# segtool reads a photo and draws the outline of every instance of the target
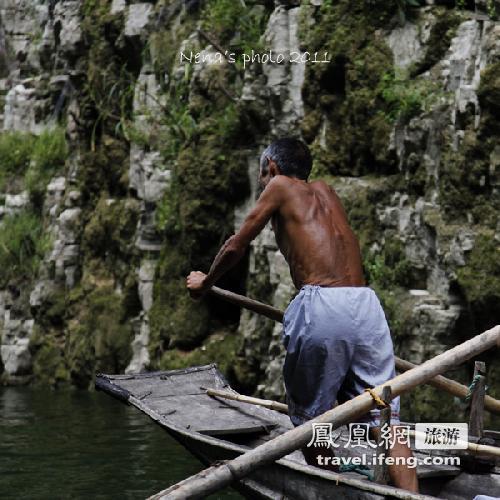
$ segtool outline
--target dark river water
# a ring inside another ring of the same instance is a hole
[[[140,412],[101,393],[72,390],[57,390],[23,387],[0,387],[0,499],[143,499],[200,470],[202,466],[156,424]],[[225,500],[242,499],[230,489],[208,498]]]

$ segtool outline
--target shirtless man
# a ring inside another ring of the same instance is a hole
[[[332,408],[336,401],[342,403],[362,393],[364,389],[382,384],[395,375],[393,346],[384,313],[373,290],[365,286],[358,240],[350,227],[340,200],[334,190],[322,181],[307,182],[312,163],[310,152],[305,144],[295,139],[285,138],[273,142],[261,156],[259,181],[264,190],[238,232],[226,241],[215,258],[208,275],[194,270],[187,278],[187,286],[193,296],[198,297],[210,289],[220,277],[241,259],[250,243],[271,220],[277,243],[289,266],[293,281],[299,292],[285,311],[283,337],[286,350],[286,357],[283,371],[290,417],[294,425],[300,425]],[[415,469],[398,464],[388,467],[392,481],[396,486],[415,492],[419,490]],[[372,410],[364,419],[370,426],[374,437],[380,436],[380,410]],[[411,451],[405,444],[397,443],[389,450],[392,457],[412,457]],[[302,449],[309,464],[318,466],[319,453],[311,447]],[[399,424],[399,396],[391,402],[392,413],[391,424]]]

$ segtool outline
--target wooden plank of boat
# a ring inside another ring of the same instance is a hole
[[[149,374],[139,375],[133,378],[129,376],[100,376],[98,380],[102,388],[106,378],[111,383],[119,382],[119,387],[139,400],[148,402],[148,407],[160,415],[165,416],[175,425],[198,432],[213,435],[253,433],[264,432],[277,425],[252,409],[225,404],[211,398],[205,397],[205,391],[199,387],[214,383],[217,387],[224,388],[228,387],[227,383],[219,373],[214,377],[216,367],[212,366],[208,369],[186,370],[158,373],[154,377]],[[212,417],[217,413],[217,418]],[[189,373],[189,377],[184,376]]]

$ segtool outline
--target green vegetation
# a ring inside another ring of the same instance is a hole
[[[401,301],[400,296],[404,288],[408,288],[412,284],[411,280],[414,273],[411,265],[406,258],[402,243],[398,240],[387,241],[379,253],[375,253],[365,252],[364,267],[366,278],[368,283],[376,292],[380,299],[389,322],[394,338],[402,333],[402,320]]]
[[[165,246],[162,252],[155,285],[155,302],[150,314],[152,332],[151,341],[152,359],[158,359],[168,346],[186,349],[198,345],[208,333],[210,325],[208,308],[205,302],[195,304],[187,295],[184,278],[191,269],[207,270],[221,243],[233,232],[233,206],[248,194],[248,182],[245,163],[234,146],[241,140],[242,122],[229,105],[226,110],[222,112],[203,108],[206,115],[200,117],[198,142],[182,148],[177,157],[170,187],[165,194],[159,209],[159,228],[165,236]]]
[[[466,265],[457,270],[457,281],[465,297],[473,315],[473,319],[479,331],[493,326],[500,321],[500,314],[498,307],[500,300],[500,245],[494,238],[493,231],[477,236],[473,249],[466,257]]]
[[[42,206],[46,188],[51,177],[64,166],[68,152],[63,127],[55,127],[44,131],[37,137],[27,133],[17,132],[8,132],[0,134],[0,191],[19,191],[25,188],[29,191],[30,197],[36,210],[40,211]]]
[[[105,260],[110,259],[108,264],[112,269],[118,256],[126,260],[131,250],[139,216],[139,202],[133,199],[125,200],[109,200],[103,195],[95,208],[84,230],[82,241],[82,250],[89,259],[98,258]]]
[[[43,332],[40,328],[36,328],[34,333],[30,341],[30,350],[33,356],[34,354],[33,373],[34,377],[37,383],[55,386],[69,382],[70,377],[64,357],[64,344],[65,340],[63,335],[53,335],[46,331]]]
[[[9,189],[11,183],[19,182],[24,176],[29,166],[33,151],[34,141],[34,137],[28,134],[24,134],[19,132],[4,132],[0,134],[0,192]]]
[[[29,211],[25,211],[19,214],[6,216],[2,221],[0,236],[0,269],[2,269],[0,276],[0,286],[4,287],[9,282],[13,280],[19,282],[32,279],[35,275],[38,269],[39,264],[44,254],[48,249],[50,241],[49,237],[45,234],[42,222],[38,216]]]
[[[61,170],[64,166],[68,154],[68,150],[64,131],[62,127],[54,127],[56,128],[44,130],[34,143],[30,165],[26,174],[26,187],[30,193],[30,197],[35,207],[40,210],[43,204],[43,201],[48,183],[55,173]]]
[[[127,321],[128,312],[124,309],[122,299],[110,286],[104,286],[94,290],[87,294],[79,295],[80,291],[76,290],[72,293],[72,297],[79,300],[70,303],[70,314],[76,318],[68,324],[66,359],[71,378],[76,385],[86,388],[92,380],[95,372],[105,370],[115,374],[123,371],[130,359],[131,355],[130,344],[133,337],[132,329],[129,321]]]
[[[498,135],[500,131],[500,63],[495,63],[486,67],[482,73],[478,94],[481,111],[481,119],[478,131],[474,122],[472,113],[465,114],[466,120],[464,124],[465,133],[458,150],[449,147],[445,150],[441,164],[439,183],[441,202],[448,219],[455,220],[459,218],[463,220],[472,216],[472,221],[495,230],[498,219],[498,196],[494,190],[491,166],[498,142]],[[447,140],[451,144],[451,137]]]
[[[265,7],[259,5],[247,6],[244,2],[231,0],[208,0],[202,12],[202,28],[213,36],[221,44],[224,49],[228,49],[235,50],[239,53],[250,53],[253,48],[257,52],[262,48],[258,41],[264,31],[267,21],[267,17]]]
[[[415,116],[430,109],[431,105],[435,103],[443,93],[438,85],[434,82],[430,80],[420,79],[413,80],[409,79],[407,75],[402,72],[389,71],[382,76],[379,87],[379,91],[387,106],[387,110],[382,112],[386,119],[392,122],[399,118],[406,122]]]
[[[487,11],[488,15],[491,19],[496,20],[498,17],[498,13],[496,9],[496,4],[494,0],[487,0]]]
[[[392,53],[382,37],[376,33],[378,28],[390,25],[393,19],[395,6],[393,2],[372,2],[371,6],[366,2],[353,3],[341,0],[331,7],[325,4],[318,10],[314,23],[309,22],[310,11],[304,8],[301,18],[300,33],[302,49],[311,52],[328,53],[329,64],[307,64],[303,93],[306,114],[301,128],[305,139],[311,143],[314,159],[314,175],[361,175],[370,172],[393,172],[396,167],[394,158],[386,149],[392,125],[378,113],[385,108],[385,102],[380,93],[379,86],[383,76],[392,71]]]
[[[205,364],[216,363],[219,369],[230,378],[234,378],[234,361],[237,354],[237,348],[240,340],[237,333],[233,331],[216,331],[205,340],[201,346],[189,351],[184,351],[177,349],[168,350],[163,357],[159,368],[167,370],[176,369]]]

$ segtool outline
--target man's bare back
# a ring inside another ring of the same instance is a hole
[[[286,191],[279,209],[274,213],[271,220],[277,243],[289,265],[292,278],[296,288],[300,289],[304,284],[312,284],[324,286],[364,286],[364,281],[358,240],[350,227],[344,210],[339,198],[332,188],[322,181],[308,183],[299,179],[282,176],[283,189]]]
[[[289,265],[293,282],[298,289],[307,283],[329,287],[338,286],[365,286],[363,275],[360,252],[358,241],[348,223],[346,215],[339,198],[332,188],[322,181],[311,182],[278,174],[269,180],[264,178],[263,183],[265,187],[254,208],[247,217],[237,233],[227,240],[215,258],[208,275],[202,273],[190,275],[192,293],[209,289],[217,280],[224,273],[240,260],[249,244],[262,230],[271,219],[277,243]]]

